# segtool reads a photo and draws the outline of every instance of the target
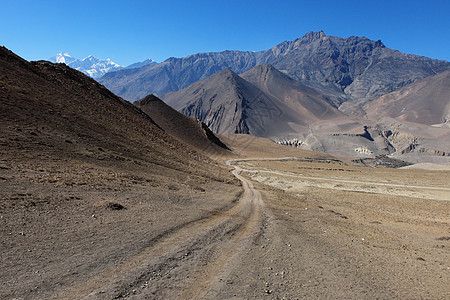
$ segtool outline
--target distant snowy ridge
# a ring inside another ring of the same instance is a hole
[[[103,60],[96,58],[91,55],[81,60],[73,57],[66,52],[62,52],[51,58],[48,60],[54,63],[64,63],[72,68],[78,70],[95,79],[98,78],[111,71],[115,71],[125,68],[109,59]]]
[[[50,59],[51,62],[58,63],[64,63],[68,65],[69,64],[75,61],[77,61],[77,59],[72,57],[71,55],[65,52],[62,52],[51,58]]]
[[[62,52],[54,56],[48,60],[54,63],[64,63],[74,69],[78,70],[95,79],[99,78],[106,74],[106,73],[123,69],[134,68],[156,63],[154,60],[148,59],[142,62],[135,63],[127,67],[118,64],[108,59],[105,60],[99,59],[91,55],[81,60],[73,57],[67,52]]]

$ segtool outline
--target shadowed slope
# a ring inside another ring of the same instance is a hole
[[[83,295],[72,292],[74,286],[85,286],[86,281],[144,251],[172,232],[227,208],[232,205],[241,189],[226,167],[214,161],[168,134],[140,109],[118,97],[89,77],[65,65],[46,62],[28,62],[0,46],[0,236],[2,253],[0,257],[1,299],[61,299],[60,292],[68,292],[67,298],[84,299]]]
[[[216,155],[225,155],[230,154],[228,147],[215,136],[204,123],[197,119],[192,117],[188,117],[178,112],[153,95],[150,95],[134,103],[138,107],[159,124],[165,131],[183,142],[192,146],[197,149]]]
[[[1,94],[0,111],[2,152],[9,155],[34,157],[38,153],[48,152],[58,158],[82,160],[92,157],[102,156],[104,161],[116,156],[124,160],[135,160],[189,172],[189,160],[208,160],[196,152],[193,148],[187,147],[167,134],[149,117],[136,107],[113,94],[101,85],[85,75],[62,64],[54,64],[47,62],[27,62],[5,48],[0,48],[0,84]],[[208,167],[199,164],[199,172],[206,174]]]

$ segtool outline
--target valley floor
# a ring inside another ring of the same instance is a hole
[[[5,185],[14,175],[6,172],[3,178],[2,197],[16,197],[14,205],[1,209],[2,265],[0,276],[4,283],[0,289],[0,298],[165,299],[295,299],[308,298],[361,299],[444,299],[448,298],[450,233],[448,216],[450,195],[449,171],[373,169],[346,165],[337,160],[303,158],[237,159],[228,161],[242,185],[208,182],[200,178],[179,178],[172,184],[140,176],[118,183],[123,175],[90,168],[94,181],[68,188],[59,176],[42,176],[42,180],[51,180],[62,185],[50,194],[31,183],[25,193],[13,195],[14,186]],[[52,197],[60,199],[57,207],[49,207]],[[124,210],[109,204],[117,202],[124,205]],[[88,199],[89,206],[83,205],[81,198]]]

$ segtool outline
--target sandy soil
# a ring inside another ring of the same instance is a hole
[[[119,172],[120,168],[101,168],[95,165],[62,165],[49,163],[45,165],[14,165],[5,163],[1,164],[0,214],[1,260],[0,277],[3,283],[0,288],[0,299],[21,299],[58,297],[60,291],[82,283],[93,276],[138,255],[170,233],[188,224],[208,217],[232,206],[241,193],[240,187],[234,184],[226,184],[185,173],[161,169],[162,177],[146,173],[145,167]],[[168,182],[167,176],[172,174],[172,180]]]
[[[1,164],[2,190],[3,203],[1,209],[2,266],[0,276],[5,283],[0,289],[0,298],[11,299],[49,298],[60,299],[294,299],[317,298],[350,299],[448,299],[450,233],[449,228],[449,171],[375,169],[348,165],[329,156],[302,151],[297,152],[296,159],[274,159],[276,150],[269,161],[249,158],[249,154],[265,155],[257,151],[259,140],[254,145],[240,148],[245,160],[229,160],[228,165],[242,185],[199,177],[173,170],[148,174],[145,166],[135,168],[133,172],[118,172],[117,167],[92,165],[62,166],[49,164],[45,166]],[[293,153],[291,149],[278,148],[280,154]],[[174,180],[166,182],[169,172]]]
[[[443,164],[425,163],[418,163],[420,164],[416,164],[409,166],[402,167],[402,169],[415,169],[434,170],[450,170],[450,164]]]

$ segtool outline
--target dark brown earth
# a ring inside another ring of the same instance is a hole
[[[208,156],[215,156],[220,157],[233,155],[227,146],[208,128],[206,124],[195,118],[186,116],[180,113],[165,103],[154,95],[150,95],[134,103],[134,105],[138,107],[155,121],[169,134],[182,142],[202,151],[208,153]]]

